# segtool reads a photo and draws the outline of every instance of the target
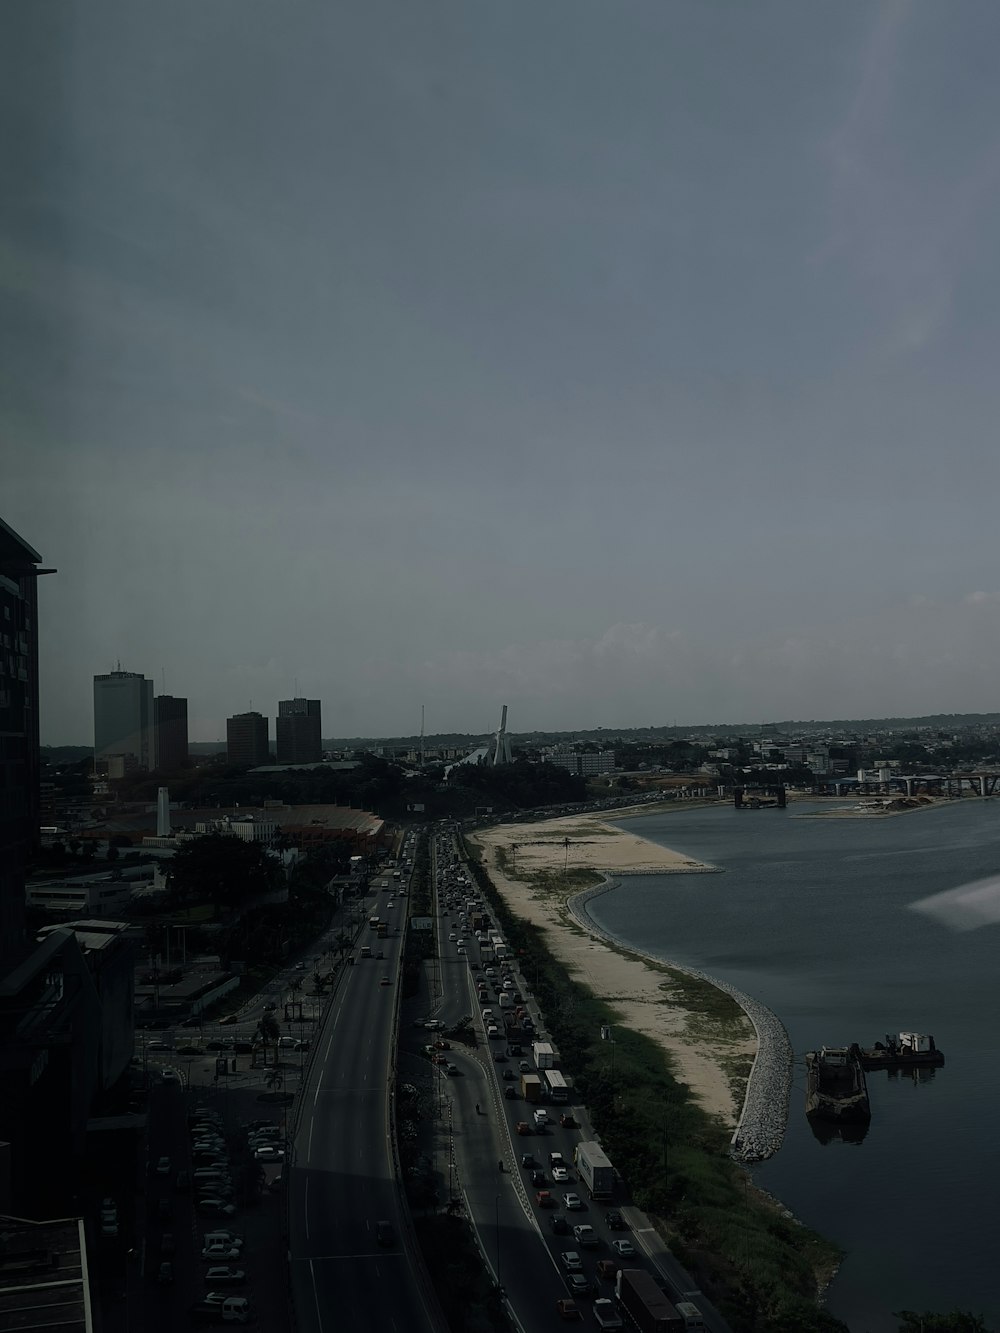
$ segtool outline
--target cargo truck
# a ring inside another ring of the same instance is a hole
[[[521,1093],[525,1100],[529,1102],[536,1103],[541,1100],[541,1080],[537,1074],[527,1073],[521,1075]]]
[[[685,1327],[683,1318],[656,1283],[650,1274],[643,1270],[623,1269],[617,1273],[615,1290],[619,1306],[629,1323],[642,1333],[684,1333]]]
[[[555,1064],[555,1055],[551,1044],[546,1042],[535,1042],[532,1046],[532,1053],[535,1065],[539,1069],[553,1068]]]
[[[596,1142],[579,1142],[575,1147],[574,1159],[581,1181],[585,1184],[592,1198],[596,1199],[610,1197],[614,1186],[614,1169],[610,1161]]]
[[[607,1298],[601,1298],[594,1301],[593,1308],[594,1317],[600,1329],[613,1330],[619,1330],[623,1328],[623,1322],[612,1301]]]

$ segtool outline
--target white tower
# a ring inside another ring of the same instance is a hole
[[[495,735],[494,744],[488,762],[490,766],[512,763],[512,759],[510,743],[506,733],[507,711],[507,705],[503,705],[500,724]]]
[[[169,837],[171,833],[169,806],[169,791],[167,787],[162,786],[158,788],[157,815],[157,837]]]

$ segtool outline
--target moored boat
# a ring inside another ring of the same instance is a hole
[[[867,1123],[871,1117],[868,1089],[857,1046],[823,1049],[806,1053],[806,1115],[812,1120],[821,1120],[839,1124]]]

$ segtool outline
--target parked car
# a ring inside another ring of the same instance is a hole
[[[214,1262],[235,1260],[240,1258],[240,1250],[234,1246],[217,1243],[218,1244],[206,1245],[201,1252],[201,1257]]]
[[[226,1284],[240,1284],[246,1281],[245,1270],[229,1266],[212,1266],[205,1272],[205,1281],[210,1286]]]

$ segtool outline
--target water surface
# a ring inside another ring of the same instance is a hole
[[[849,1253],[828,1295],[828,1307],[856,1333],[896,1333],[893,1310],[965,1308],[983,1314],[988,1324],[1000,1321],[1000,1279],[992,1190],[999,1159],[995,1124],[1000,1103],[997,964],[998,926],[956,934],[907,909],[908,902],[1000,871],[1000,803],[967,801],[891,818],[810,818],[805,812],[830,807],[795,804],[786,811],[710,807],[636,817],[621,823],[634,833],[724,869],[720,875],[633,876],[588,905],[598,925],[638,948],[726,979],[772,1008],[785,1023],[797,1058],[786,1141],[777,1158],[754,1169],[754,1177],[806,1222],[841,1245]],[[817,1143],[804,1116],[804,1051],[821,1044],[869,1043],[899,1029],[930,1032],[946,1055],[946,1067],[922,1079],[869,1074],[873,1119],[862,1144]]]

